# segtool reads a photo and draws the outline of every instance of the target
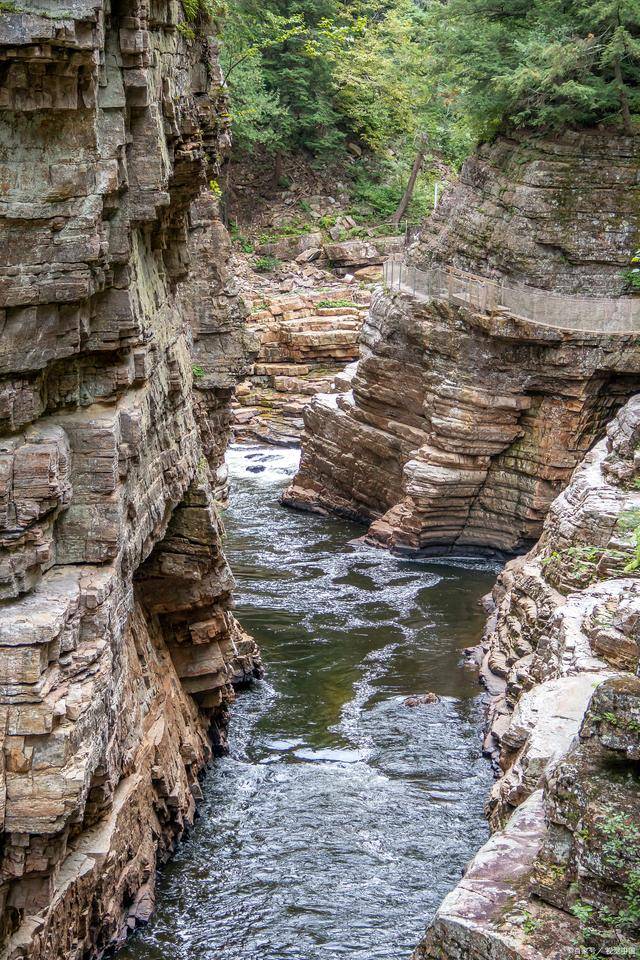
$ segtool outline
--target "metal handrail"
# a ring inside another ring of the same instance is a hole
[[[640,298],[629,297],[609,298],[593,298],[556,294],[532,287],[511,285],[450,268],[434,267],[422,270],[399,259],[391,258],[384,263],[384,282],[386,286],[424,300],[444,300],[487,314],[503,312],[545,326],[583,332],[640,333]]]

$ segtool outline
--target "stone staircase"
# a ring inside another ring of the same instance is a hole
[[[282,445],[296,445],[303,429],[302,410],[314,393],[334,391],[333,378],[358,357],[359,333],[370,302],[371,291],[366,287],[338,285],[311,293],[280,296],[259,302],[252,311],[249,329],[260,342],[259,354],[247,380],[238,385],[234,410],[234,431],[237,439],[252,439]]]

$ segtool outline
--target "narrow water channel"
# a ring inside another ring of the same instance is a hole
[[[497,567],[478,561],[407,561],[348,544],[362,529],[344,522],[281,509],[276,499],[295,469],[297,452],[263,447],[234,447],[228,457],[232,480],[232,503],[226,517],[226,551],[239,583],[237,616],[262,646],[267,678],[239,696],[232,715],[229,756],[214,764],[205,781],[201,817],[159,880],[157,913],[119,956],[135,960],[407,960],[443,895],[457,882],[465,863],[487,837],[481,809],[492,779],[489,766],[480,756],[482,703],[475,674],[461,662],[461,650],[480,638],[484,618],[477,601],[493,584]],[[404,698],[428,691],[436,692],[442,700],[433,706],[409,707]]]

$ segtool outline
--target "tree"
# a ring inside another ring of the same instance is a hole
[[[428,145],[428,138],[425,133],[420,137],[416,155],[411,170],[406,188],[395,212],[392,218],[392,221],[397,227],[404,216],[413,196],[418,176],[424,162]]]
[[[248,150],[260,143],[276,156],[281,151],[307,149],[316,154],[334,150],[344,141],[344,134],[340,129],[340,117],[333,105],[329,60],[319,54],[326,45],[324,35],[339,4],[333,0],[317,2],[310,0],[235,0],[230,7],[222,37],[222,63],[231,94],[233,130],[238,148]]]
[[[507,125],[553,128],[593,125],[600,122],[620,123],[629,134],[640,111],[640,4],[633,0],[450,0],[430,5],[432,63],[435,68],[434,79],[444,97],[448,97],[470,121],[478,138],[489,138]]]
[[[345,159],[347,142],[355,141],[366,148],[364,159],[350,167],[354,178],[368,195],[362,203],[375,209],[380,218],[391,217],[410,181],[403,206],[408,205],[417,183],[419,193],[424,150],[415,150],[427,135],[431,150],[449,163],[459,164],[471,146],[468,127],[463,119],[439,94],[430,53],[430,6],[439,0],[230,0],[227,22],[222,35],[222,62],[231,94],[231,112],[236,152],[250,154],[259,146],[273,158],[272,179],[278,181],[281,155],[305,150],[315,160],[322,163]]]

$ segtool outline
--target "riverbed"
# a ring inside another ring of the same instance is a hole
[[[286,510],[277,503],[279,494],[296,469],[298,451],[269,447],[235,446],[228,452],[232,502],[225,515],[227,556],[238,581],[236,616],[261,646],[267,677],[237,697],[230,726],[230,754],[214,763],[203,784],[204,798],[196,825],[158,881],[157,913],[118,956],[126,960],[407,960],[438,905],[488,834],[481,810],[492,780],[489,765],[481,756],[483,703],[475,671],[465,664],[462,650],[480,639],[485,619],[478,600],[492,587],[498,567],[479,560],[410,561],[353,543],[363,529],[347,522]],[[431,690],[441,698],[437,704],[410,707],[404,700]]]

